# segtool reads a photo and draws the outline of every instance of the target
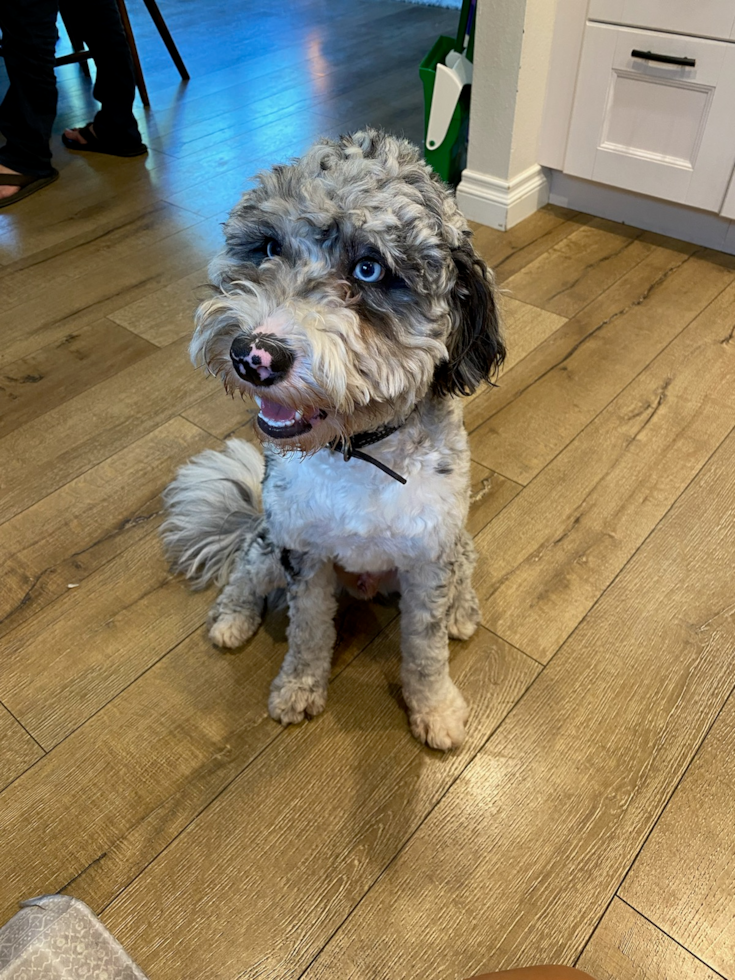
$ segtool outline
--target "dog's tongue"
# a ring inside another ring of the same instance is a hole
[[[261,398],[260,407],[260,411],[263,416],[274,421],[285,421],[295,417],[295,410],[291,408],[265,398]]]

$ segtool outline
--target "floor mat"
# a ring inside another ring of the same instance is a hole
[[[85,904],[68,896],[52,895],[32,899],[23,903],[21,909],[0,931],[0,980],[98,980],[102,976],[108,980],[148,980],[114,938]]]

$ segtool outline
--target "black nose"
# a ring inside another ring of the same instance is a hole
[[[240,335],[231,343],[230,356],[236,373],[243,379],[256,386],[267,386],[275,384],[286,376],[294,362],[294,355],[284,341],[272,334],[256,333],[252,335]]]

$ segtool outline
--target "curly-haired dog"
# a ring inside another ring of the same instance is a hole
[[[470,458],[460,399],[493,375],[504,355],[490,273],[472,248],[471,234],[451,195],[408,142],[372,130],[335,140],[321,140],[297,161],[261,174],[233,211],[225,227],[226,247],[209,268],[216,294],[198,308],[191,358],[222,379],[226,390],[250,394],[260,407],[256,422],[265,458],[247,442],[231,440],[223,452],[206,452],[183,468],[165,494],[169,515],[162,534],[173,565],[200,586],[212,581],[225,586],[212,609],[210,638],[219,646],[238,647],[257,630],[267,593],[285,585],[289,609],[288,652],[270,693],[269,714],[286,725],[324,710],[335,633],[334,618],[339,574],[367,598],[384,585],[400,589],[403,692],[416,738],[445,750],[462,744],[467,708],[448,671],[448,637],[469,638],[480,617],[471,582],[475,551],[465,525],[468,510]]]

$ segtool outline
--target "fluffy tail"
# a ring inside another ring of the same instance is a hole
[[[213,582],[220,587],[227,583],[237,554],[262,527],[264,520],[261,510],[261,487],[264,471],[263,457],[254,446],[243,440],[232,439],[226,443],[224,451],[206,450],[180,468],[175,479],[164,491],[163,497],[168,516],[161,529],[165,550],[173,571],[184,574],[195,589],[200,589]]]

